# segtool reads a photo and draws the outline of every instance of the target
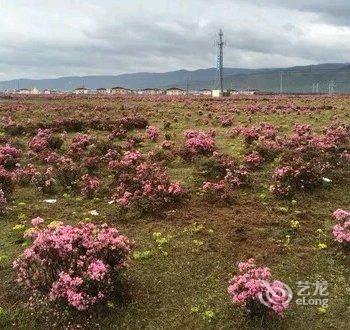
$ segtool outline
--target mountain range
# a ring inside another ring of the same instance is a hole
[[[313,83],[315,87],[318,82],[318,92],[328,92],[329,85],[333,81],[335,86],[334,89],[337,92],[350,92],[350,63],[326,63],[322,64],[305,66],[298,66],[286,68],[268,68],[256,69],[234,68],[224,68],[224,84],[226,88],[241,90],[252,89],[269,92],[276,92],[280,91],[281,85],[284,92],[311,92]],[[53,89],[67,91],[83,86],[93,89],[103,87],[107,88],[120,86],[132,89],[177,87],[186,89],[195,90],[206,88],[210,89],[217,88],[216,80],[217,74],[216,68],[210,68],[191,71],[185,70],[181,70],[162,73],[149,73],[145,72],[115,75],[105,75],[75,76],[46,79],[21,79],[4,81],[0,82],[0,90],[9,90],[23,88]]]

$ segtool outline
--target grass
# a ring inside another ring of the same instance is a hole
[[[73,193],[66,195],[64,189],[48,196],[33,188],[16,188],[11,201],[11,211],[1,218],[0,254],[8,257],[0,265],[0,324],[2,328],[37,329],[74,327],[79,324],[86,328],[171,329],[246,329],[347,328],[350,320],[349,298],[350,254],[332,241],[332,212],[338,208],[350,210],[350,172],[339,173],[331,185],[298,194],[294,201],[278,199],[268,193],[273,165],[267,165],[253,175],[253,187],[240,190],[232,205],[210,204],[194,193],[196,186],[196,168],[178,158],[167,164],[172,178],[180,180],[192,193],[181,205],[162,214],[138,217],[118,213],[113,205],[108,204],[109,196],[102,196],[98,199],[86,200]],[[134,251],[145,252],[134,259],[126,274],[127,292],[125,298],[108,307],[102,306],[89,313],[76,313],[52,307],[30,310],[25,302],[29,295],[15,284],[11,263],[23,249],[12,227],[19,223],[28,224],[30,219],[39,215],[48,221],[59,220],[74,223],[87,218],[95,222],[107,222],[114,225],[135,242]],[[5,100],[0,107],[1,116],[11,114],[18,123],[35,122],[49,122],[56,119],[81,115],[76,109],[84,109],[84,119],[94,118],[98,112],[104,118],[118,118],[127,113],[145,114],[151,123],[162,127],[164,121],[171,120],[169,131],[177,145],[183,143],[183,131],[190,128],[203,129],[216,128],[218,149],[240,159],[245,150],[243,140],[229,137],[230,128],[221,128],[218,117],[232,107],[240,109],[246,104],[266,106],[276,101],[251,98],[226,101],[195,100],[191,103],[114,98],[100,99],[73,98],[64,100],[60,99],[33,98],[17,100]],[[253,256],[259,263],[271,267],[274,276],[289,284],[295,295],[298,290],[297,281],[328,281],[329,307],[320,312],[319,306],[299,306],[293,303],[283,319],[251,319],[239,308],[231,304],[226,292],[228,281],[234,273],[237,262]],[[330,123],[335,116],[342,122],[348,123],[349,106],[348,98],[291,98],[281,98],[280,103],[307,107],[333,104],[333,110],[323,110],[310,114],[260,114],[227,113],[233,118],[233,125],[266,122],[280,126],[284,133],[289,134],[294,122],[310,123],[317,132]],[[27,149],[28,135],[11,138],[21,144],[23,151]],[[160,247],[153,235],[159,232],[168,240]],[[146,142],[141,147],[143,151],[152,150],[158,143]],[[105,132],[92,131],[88,133],[99,139],[107,137]],[[299,220],[300,228],[291,230],[290,220]],[[44,203],[46,198],[57,198],[57,204]],[[207,126],[202,119],[210,113],[212,118]],[[327,244],[327,249],[318,249],[319,242]],[[89,214],[90,210],[98,210],[99,216]],[[103,104],[107,110],[95,110]],[[23,162],[29,162],[31,157],[25,156]],[[15,107],[11,113],[6,107]],[[225,103],[217,111],[221,101]],[[178,122],[172,121],[176,115]]]

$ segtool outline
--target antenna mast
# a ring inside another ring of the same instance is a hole
[[[221,28],[219,31],[219,41],[217,42],[218,48],[218,53],[217,64],[217,68],[219,75],[219,82],[220,92],[223,93],[224,88],[223,83],[224,85],[223,76],[223,48],[225,44],[225,43],[223,40],[223,32]]]

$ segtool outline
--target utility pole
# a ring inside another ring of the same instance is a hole
[[[280,71],[280,94],[284,93],[283,92],[283,73],[284,72]]]

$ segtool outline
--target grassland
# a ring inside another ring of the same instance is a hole
[[[347,329],[350,321],[350,252],[340,247],[332,238],[333,211],[338,208],[350,210],[350,174],[348,170],[335,171],[331,178],[333,183],[321,185],[310,191],[302,191],[289,199],[280,199],[269,192],[273,170],[278,160],[267,164],[252,173],[251,185],[238,191],[232,204],[226,204],[208,201],[198,194],[198,173],[195,165],[176,157],[165,163],[172,179],[179,180],[189,193],[181,204],[154,214],[139,215],[117,212],[115,205],[107,204],[111,197],[106,193],[92,200],[82,198],[78,193],[61,188],[49,196],[34,187],[16,187],[10,201],[10,211],[1,217],[0,255],[6,256],[0,267],[0,327],[6,329],[82,328],[171,329],[303,329]],[[350,103],[349,97],[259,97],[213,100],[209,99],[125,98],[100,98],[50,97],[1,99],[0,116],[4,122],[9,116],[17,124],[23,126],[23,133],[12,135],[1,126],[1,141],[10,141],[23,151],[22,163],[26,164],[33,161],[28,151],[28,142],[34,133],[29,128],[68,118],[90,121],[96,117],[108,121],[131,115],[143,116],[153,125],[163,128],[165,121],[172,123],[166,131],[177,146],[184,143],[183,131],[187,129],[205,130],[215,129],[218,150],[242,160],[247,146],[240,137],[232,137],[232,127],[223,127],[220,122],[221,116],[230,116],[233,126],[267,122],[277,126],[283,134],[291,134],[294,122],[310,124],[316,132],[320,132],[334,120],[349,125]],[[30,309],[27,303],[29,294],[16,283],[12,263],[24,248],[13,229],[17,223],[28,225],[30,219],[40,216],[49,221],[60,220],[73,224],[81,220],[112,224],[134,241],[134,251],[151,251],[148,258],[134,258],[126,274],[126,292],[117,304],[108,307],[102,306],[89,312],[79,313],[55,306],[44,306]],[[324,311],[317,306],[298,306],[293,302],[283,318],[267,319],[250,319],[242,309],[231,303],[227,293],[227,283],[235,272],[237,263],[251,257],[271,268],[275,277],[280,279],[297,292],[297,281],[328,281],[329,305]],[[153,237],[154,232],[160,232],[169,239],[163,248],[166,254],[161,252]],[[89,128],[83,128],[86,133],[98,139],[107,139],[108,131]],[[156,148],[160,143],[146,140],[138,148],[144,153]],[[290,220],[298,220],[301,228],[291,232]],[[49,198],[58,199],[56,204],[48,204],[43,201]],[[278,111],[281,106],[295,109],[289,112]],[[251,106],[267,111],[246,111]],[[66,142],[76,133],[67,132]],[[91,210],[98,210],[99,216],[90,215]],[[328,246],[324,249],[317,248],[320,242]],[[144,133],[144,130],[133,130],[132,134]],[[124,141],[112,141],[115,147]]]

